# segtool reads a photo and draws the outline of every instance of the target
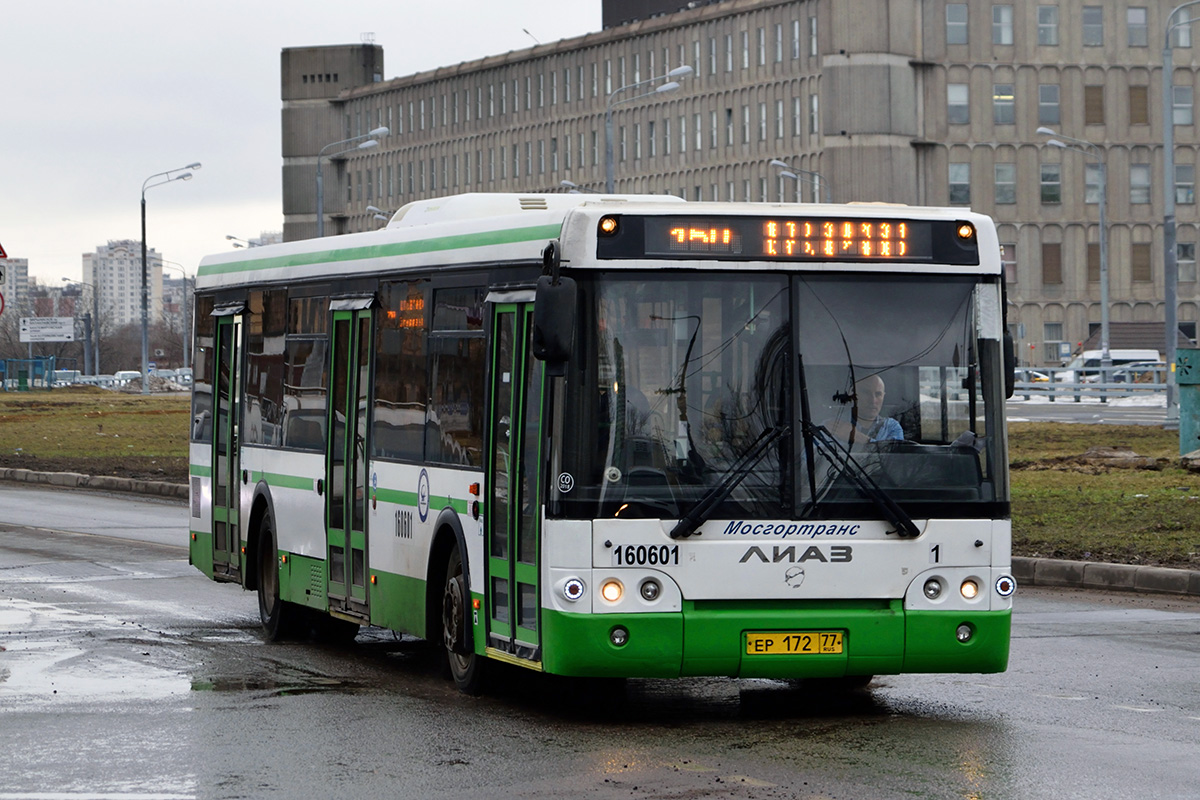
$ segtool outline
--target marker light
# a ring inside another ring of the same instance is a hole
[[[957,229],[957,234],[961,240],[968,240],[974,237],[975,233],[974,227],[967,223],[961,223]]]
[[[621,583],[614,579],[610,579],[603,584],[601,588],[601,594],[603,598],[609,602],[614,603],[620,600],[623,593],[623,588]]]
[[[570,601],[577,601],[584,595],[585,586],[582,580],[576,577],[573,577],[566,580],[562,587],[562,591],[565,598]]]
[[[968,579],[963,581],[960,587],[960,593],[965,599],[972,600],[978,595],[979,588],[975,580],[971,579]]]
[[[618,223],[616,218],[611,216],[606,216],[601,219],[599,223],[599,231],[601,235],[611,236],[611,235],[615,234],[618,228]]]
[[[942,591],[942,586],[940,581],[935,578],[931,578],[924,583],[923,591],[926,597],[931,600],[936,599],[939,597]]]
[[[657,599],[661,592],[661,586],[655,579],[646,579],[640,586],[640,593],[643,599],[647,601],[653,601]]]
[[[1003,597],[1009,597],[1015,592],[1016,586],[1015,579],[1008,575],[1004,575],[997,579],[995,586],[997,593]]]

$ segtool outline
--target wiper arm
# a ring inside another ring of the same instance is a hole
[[[770,445],[789,432],[788,426],[778,426],[764,431],[749,449],[730,468],[719,483],[710,489],[675,526],[669,534],[671,538],[686,538],[694,533],[745,478],[765,455]]]
[[[815,426],[810,423],[805,424],[806,443],[811,441],[824,457],[841,468],[841,474],[847,475],[860,493],[872,501],[883,513],[885,517],[895,528],[894,532],[903,538],[913,538],[920,535],[920,530],[904,510],[879,486],[836,438],[823,426]],[[807,511],[816,506],[817,499],[815,491],[811,497]]]

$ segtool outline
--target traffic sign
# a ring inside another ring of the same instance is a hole
[[[0,293],[0,314],[2,314],[4,309],[4,298],[2,293]]]
[[[7,258],[7,255],[4,249],[2,244],[0,244],[0,258]]]
[[[74,341],[74,317],[22,317],[19,324],[19,341],[23,343],[44,342],[61,342]]]

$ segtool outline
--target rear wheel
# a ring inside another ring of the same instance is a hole
[[[258,593],[260,617],[268,641],[277,641],[294,637],[301,626],[303,608],[280,599],[279,561],[271,514],[264,514],[259,530],[258,569]]]
[[[447,565],[443,596],[442,620],[443,640],[447,653],[449,670],[459,690],[468,694],[477,695],[482,691],[484,667],[482,658],[474,652],[467,614],[469,601],[461,553],[456,543],[452,550]]]

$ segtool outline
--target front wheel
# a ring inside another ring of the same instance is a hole
[[[459,690],[469,695],[478,695],[482,691],[484,667],[483,658],[474,652],[467,614],[469,601],[461,553],[456,543],[452,550],[447,565],[443,596],[442,622],[443,640],[447,653],[449,670]]]
[[[270,641],[278,641],[294,637],[301,627],[302,608],[280,599],[279,561],[271,514],[265,514],[260,524],[258,555],[258,593],[260,618],[266,637]]]

